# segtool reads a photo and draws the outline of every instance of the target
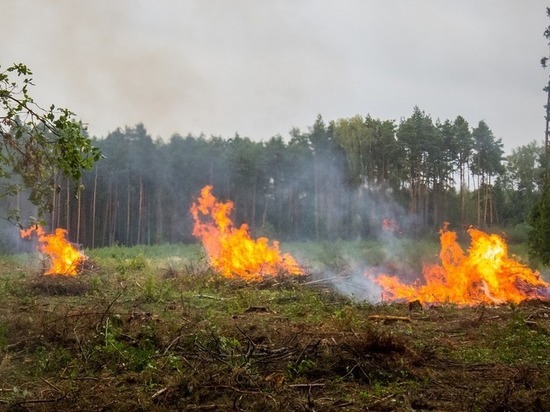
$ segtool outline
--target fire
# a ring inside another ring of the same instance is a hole
[[[201,196],[191,207],[190,211],[195,221],[193,235],[201,240],[210,260],[211,265],[224,276],[230,278],[240,278],[250,281],[258,281],[267,276],[273,276],[283,273],[295,275],[302,275],[303,271],[294,258],[289,253],[281,254],[279,244],[276,240],[270,246],[268,238],[262,237],[255,240],[250,237],[248,224],[242,224],[239,228],[235,227],[230,217],[234,205],[230,200],[224,203],[218,202],[212,193],[212,186],[208,185],[201,190]]]
[[[382,222],[382,231],[388,233],[394,234],[398,232],[399,228],[396,220],[387,218],[384,218]]]
[[[381,274],[374,278],[375,282],[383,287],[382,300],[404,299],[409,300],[418,300],[424,303],[444,302],[468,305],[472,305],[484,302],[498,303],[511,302],[518,303],[524,300],[538,298],[550,292],[550,284],[541,279],[539,272],[535,271],[509,257],[506,243],[503,238],[495,234],[488,234],[471,227],[468,232],[471,237],[471,243],[466,254],[458,244],[456,232],[446,230],[446,225],[440,232],[441,250],[439,256],[442,264],[424,265],[423,272],[425,283],[421,284],[418,280],[412,285],[403,284],[397,277]]]
[[[21,238],[30,238],[34,231],[37,235],[39,244],[38,249],[50,258],[50,268],[44,273],[47,275],[76,275],[78,271],[78,267],[81,262],[85,260],[85,256],[66,240],[67,231],[58,227],[53,234],[46,234],[41,226],[36,226],[25,230],[21,229]]]

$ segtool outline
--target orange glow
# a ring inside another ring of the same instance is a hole
[[[468,305],[473,305],[485,302],[498,304],[506,302],[517,303],[527,299],[541,298],[541,292],[550,291],[550,285],[541,278],[539,273],[508,257],[507,246],[503,238],[495,234],[488,234],[473,228],[467,229],[472,241],[466,254],[458,244],[456,233],[447,230],[445,226],[440,233],[441,250],[439,256],[442,264],[425,265],[423,269],[424,284],[418,280],[411,285],[403,284],[397,277],[384,274],[378,275],[373,280],[383,288],[381,300],[418,300],[424,303],[441,303],[445,302]]]
[[[66,240],[67,231],[58,227],[53,234],[46,234],[41,226],[36,226],[25,230],[21,229],[21,238],[30,238],[34,231],[38,237],[38,250],[48,256],[50,260],[50,268],[44,273],[47,275],[77,275],[79,265],[86,257]]]
[[[382,231],[388,233],[397,233],[399,229],[397,222],[394,219],[384,218],[382,222]]]
[[[212,186],[205,186],[201,191],[201,196],[191,207],[190,211],[195,221],[193,235],[201,240],[210,260],[210,264],[225,277],[232,278],[240,278],[250,281],[258,281],[267,276],[274,276],[280,274],[302,275],[303,271],[294,258],[289,253],[281,254],[277,240],[270,246],[268,238],[262,237],[255,240],[250,237],[248,225],[242,224],[239,229],[234,226],[230,216],[233,206],[231,200],[224,203],[218,201],[212,194]]]

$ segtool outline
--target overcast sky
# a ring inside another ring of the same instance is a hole
[[[327,121],[367,114],[386,120],[411,116],[415,104],[435,119],[453,119],[460,114],[473,126],[484,119],[497,138],[502,138],[506,152],[534,140],[542,142],[544,135],[544,87],[550,73],[539,66],[540,57],[548,54],[548,44],[541,34],[550,22],[546,15],[547,1],[539,0],[121,0],[2,0],[0,31],[0,64],[3,68],[20,61],[33,69],[36,86],[31,93],[44,107],[52,103],[72,109],[87,124],[92,135],[103,137],[117,128],[143,123],[152,136],[168,139],[173,133],[229,137],[237,133],[255,140],[265,140],[278,134],[287,139],[292,126],[307,131],[319,113]]]

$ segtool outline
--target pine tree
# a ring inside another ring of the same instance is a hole
[[[544,90],[547,94],[547,103],[545,106],[546,112],[545,149],[544,166],[545,170],[543,187],[540,200],[533,209],[530,220],[531,230],[529,236],[529,253],[531,257],[539,260],[544,265],[550,265],[550,190],[549,167],[549,148],[550,106],[550,79]],[[550,25],[544,30],[544,37],[548,40],[550,46]],[[549,57],[543,57],[541,61],[542,68],[546,68]],[[547,17],[550,17],[550,8],[546,7]]]

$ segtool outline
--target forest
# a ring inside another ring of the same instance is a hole
[[[379,236],[384,222],[391,222],[397,233],[409,236],[436,233],[445,221],[460,229],[471,225],[484,229],[497,226],[510,229],[526,227],[530,211],[540,195],[543,177],[542,168],[543,145],[535,141],[514,149],[505,157],[502,143],[483,120],[473,126],[459,114],[455,119],[440,121],[415,106],[411,115],[398,121],[377,119],[368,115],[325,121],[320,114],[306,132],[293,127],[289,140],[277,135],[264,142],[237,135],[230,138],[197,136],[174,134],[168,141],[150,136],[143,124],[117,129],[103,138],[93,137],[93,145],[101,149],[103,158],[76,183],[64,177],[57,178],[52,210],[46,222],[53,228],[60,227],[68,230],[70,239],[89,248],[117,245],[158,244],[194,241],[189,207],[204,185],[213,185],[216,197],[234,202],[234,218],[237,224],[247,223],[254,235],[264,235],[287,241],[373,239]],[[76,196],[76,185],[85,188]]]

